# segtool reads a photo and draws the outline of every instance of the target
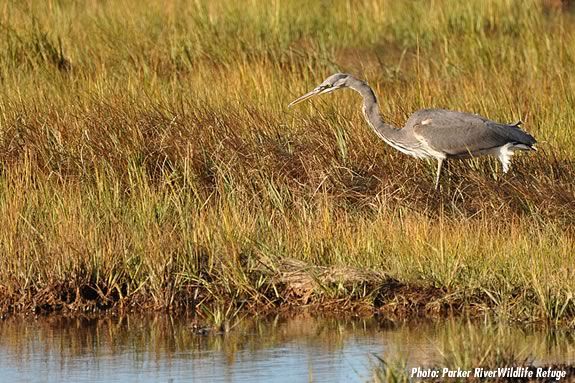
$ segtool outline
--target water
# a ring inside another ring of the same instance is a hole
[[[57,317],[37,319],[13,318],[0,322],[0,382],[285,382],[371,382],[378,364],[377,357],[390,361],[401,361],[409,367],[420,366],[435,366],[465,357],[468,353],[496,345],[521,357],[531,357],[534,363],[575,363],[575,338],[569,333],[529,330],[514,327],[477,324],[454,320],[435,322],[390,324],[376,320],[320,318],[304,316],[254,320],[244,319],[227,334],[198,335],[190,325],[191,319],[183,317],[129,315],[125,318],[109,317],[90,319]]]

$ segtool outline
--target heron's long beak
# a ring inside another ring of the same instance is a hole
[[[316,95],[320,94],[325,90],[319,87],[318,87],[313,90],[307,93],[293,101],[288,105],[288,107],[292,107],[294,105],[312,97]]]

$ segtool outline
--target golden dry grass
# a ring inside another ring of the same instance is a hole
[[[291,2],[254,0],[238,6],[226,1],[125,1],[113,2],[9,2],[0,7],[0,249],[0,290],[3,311],[133,307],[275,307],[291,303],[281,267],[292,260],[313,278],[318,267],[366,274],[366,280],[318,281],[305,302],[342,302],[391,311],[412,305],[409,293],[388,294],[389,283],[412,287],[411,291],[433,291],[426,312],[479,311],[505,318],[574,324],[575,142],[571,127],[575,126],[575,17],[561,7],[507,0],[458,2],[436,1]],[[501,175],[497,163],[486,159],[453,163],[441,193],[432,193],[434,164],[405,157],[379,141],[362,120],[357,95],[342,91],[287,111],[286,104],[336,71],[347,71],[367,79],[379,95],[383,118],[400,126],[411,112],[424,107],[440,107],[477,112],[499,121],[524,120],[526,129],[540,141],[538,154],[515,157],[510,175]]]

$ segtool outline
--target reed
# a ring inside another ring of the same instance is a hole
[[[114,2],[31,1],[6,3],[0,10],[0,296],[2,312],[142,308],[168,309],[191,308],[218,316],[244,308],[262,310],[316,303],[339,309],[359,308],[399,315],[463,312],[575,326],[574,141],[571,129],[575,124],[575,19],[568,9],[547,2],[502,0],[458,2],[365,1],[318,2],[253,0],[240,5],[226,1],[124,1]],[[378,93],[384,118],[400,126],[414,110],[434,106],[475,112],[503,122],[520,120],[540,142],[537,154],[515,157],[510,175],[502,175],[496,162],[485,159],[453,163],[443,192],[432,193],[434,165],[406,157],[379,141],[362,120],[357,95],[345,91],[287,111],[286,104],[336,70],[350,72],[368,80]]]

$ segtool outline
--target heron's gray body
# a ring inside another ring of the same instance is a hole
[[[348,87],[363,95],[363,112],[366,120],[379,137],[391,146],[404,153],[417,158],[434,158],[438,160],[438,166],[436,180],[437,189],[443,161],[450,158],[468,158],[486,155],[492,155],[498,157],[502,165],[504,173],[508,171],[511,157],[516,150],[535,150],[533,145],[537,142],[531,135],[519,128],[520,122],[513,124],[505,124],[496,122],[475,114],[441,109],[428,109],[420,110],[412,114],[403,128],[399,129],[383,122],[380,115],[376,97],[372,89],[364,82],[350,75],[338,73],[329,77],[317,88],[292,102],[290,106],[317,94],[327,93],[340,88]]]

